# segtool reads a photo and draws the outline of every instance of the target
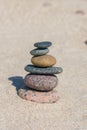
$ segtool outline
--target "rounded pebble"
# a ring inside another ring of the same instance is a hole
[[[26,86],[33,89],[43,91],[49,91],[56,87],[58,83],[58,80],[56,76],[54,75],[40,75],[32,74],[28,74],[27,76],[26,74],[24,81]]]
[[[45,49],[35,49],[30,52],[32,54],[30,55],[39,56],[44,55],[48,53],[49,51],[49,49],[47,48]]]
[[[37,67],[33,65],[27,65],[25,68],[26,71],[31,73],[34,74],[48,74],[46,75],[51,74],[58,74],[64,71],[63,70],[61,67],[46,67],[48,68]]]
[[[38,42],[34,44],[35,47],[42,48],[47,48],[51,46],[52,44],[52,43],[48,41],[44,41],[42,42]]]
[[[42,56],[32,57],[31,61],[35,66],[42,67],[47,67],[52,66],[56,64],[56,60],[53,56],[49,55],[44,55]]]
[[[34,102],[41,103],[54,103],[58,101],[59,99],[58,92],[54,90],[53,91],[45,92],[36,91],[29,89],[25,90],[27,89],[19,89],[18,91],[18,95],[23,99]]]

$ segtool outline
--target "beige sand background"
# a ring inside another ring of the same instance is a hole
[[[87,98],[87,45],[84,43],[87,39],[87,0],[0,0],[0,130],[87,130]],[[39,41],[48,40],[53,42],[53,46],[50,49],[50,54],[56,57],[57,61],[56,66],[61,66],[64,70],[63,74],[58,75],[59,80],[59,84],[57,89],[59,93],[60,99],[57,103],[53,104],[43,104],[35,103],[27,101],[21,99],[17,94],[16,88],[21,87],[23,83],[23,77],[28,73],[24,71],[24,66],[30,63],[31,56],[28,52],[33,49],[33,44]],[[77,10],[81,10],[80,13],[75,13],[79,11]]]

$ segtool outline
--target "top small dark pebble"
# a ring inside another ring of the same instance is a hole
[[[38,42],[34,44],[35,47],[42,48],[47,48],[51,46],[52,44],[52,43],[48,41],[43,41],[45,42]]]

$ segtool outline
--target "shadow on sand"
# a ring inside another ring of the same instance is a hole
[[[14,77],[9,77],[8,80],[12,81],[12,84],[15,88],[16,86],[16,88],[17,93],[19,89],[26,88],[25,83],[24,85],[24,80],[22,76],[12,76]]]

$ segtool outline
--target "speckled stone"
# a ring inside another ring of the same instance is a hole
[[[25,68],[26,71],[29,72],[33,73],[34,74],[48,74],[46,75],[51,74],[58,74],[62,72],[64,70],[60,67],[46,67],[48,68],[37,67],[33,65],[27,65]]]
[[[18,91],[18,95],[23,99],[34,102],[41,103],[54,103],[58,101],[59,99],[58,92],[55,90],[47,92],[43,92],[37,91],[30,89],[25,90],[27,89],[19,89]]]
[[[33,89],[43,91],[49,91],[56,87],[58,82],[58,80],[56,76],[54,75],[40,75],[32,74],[28,74],[27,76],[26,74],[24,81],[26,86]]]
[[[49,51],[49,49],[47,48],[45,49],[35,49],[30,52],[32,54],[30,55],[39,56],[44,55],[48,53]]]
[[[33,57],[32,57],[31,61],[35,66],[42,67],[47,67],[52,66],[56,64],[56,60],[53,56],[49,55],[42,55],[44,56],[39,56],[35,57],[37,56]]]
[[[39,42],[34,44],[35,47],[42,48],[47,48],[51,46],[53,44],[51,42],[47,41],[42,41],[44,42]]]

